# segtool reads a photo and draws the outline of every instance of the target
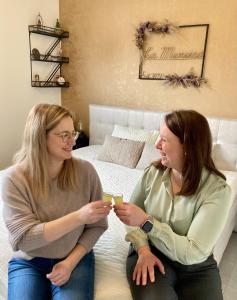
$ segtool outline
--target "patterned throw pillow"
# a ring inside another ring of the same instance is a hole
[[[129,168],[135,168],[140,157],[145,143],[143,142],[124,139],[106,135],[102,150],[99,154],[97,158],[98,159],[104,161],[113,163],[125,166]]]

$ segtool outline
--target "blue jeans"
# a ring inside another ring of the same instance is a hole
[[[50,280],[46,278],[46,274],[50,273],[54,265],[60,261],[60,259],[50,259],[38,257],[28,260],[14,258],[9,261],[8,270],[8,300],[45,300],[49,299],[58,300],[92,300],[94,292],[94,272],[95,260],[93,251],[84,256],[83,258],[75,268],[71,274],[69,281],[61,287],[52,284]]]

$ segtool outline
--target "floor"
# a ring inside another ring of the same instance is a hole
[[[224,253],[223,257],[219,266],[222,280],[222,286],[223,290],[224,300],[236,300],[237,298],[237,233],[233,233],[231,237],[227,247]]]

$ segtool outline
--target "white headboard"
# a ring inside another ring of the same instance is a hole
[[[89,108],[90,120],[90,144],[103,144],[105,135],[111,135],[115,124],[144,129],[159,129],[161,123],[166,112],[155,112],[124,108],[111,106],[107,106],[91,104]],[[213,151],[213,158],[218,168],[222,170],[237,171],[237,120],[232,120],[216,118],[207,118],[211,129],[214,144]]]

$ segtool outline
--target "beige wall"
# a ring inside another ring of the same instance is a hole
[[[60,89],[55,89],[45,88],[39,89],[31,87],[30,76],[29,38],[28,35],[28,25],[35,24],[36,15],[40,12],[43,17],[44,24],[48,26],[54,26],[59,14],[59,5],[58,0],[23,0],[0,0],[0,34],[1,38],[0,55],[0,64],[1,68],[0,75],[0,108],[0,135],[1,139],[0,154],[0,169],[9,165],[13,155],[19,147],[27,114],[30,108],[34,105],[41,102],[57,103],[61,104],[61,93]]]
[[[201,0],[197,1],[183,0],[143,0],[95,0],[91,1],[83,0],[60,0],[60,16],[63,26],[70,31],[70,39],[64,43],[64,53],[70,55],[70,63],[65,70],[70,82],[71,87],[62,91],[62,103],[73,110],[87,123],[89,103],[96,103],[165,111],[178,108],[190,108],[198,110],[207,115],[231,118],[237,118],[237,41],[236,37],[237,19],[237,0]],[[180,25],[185,24],[209,23],[210,25],[204,75],[208,78],[210,86],[198,90],[192,88],[188,89],[164,87],[161,81],[138,80],[139,53],[134,41],[135,28],[142,22],[147,20],[156,21],[163,21],[165,18]]]

